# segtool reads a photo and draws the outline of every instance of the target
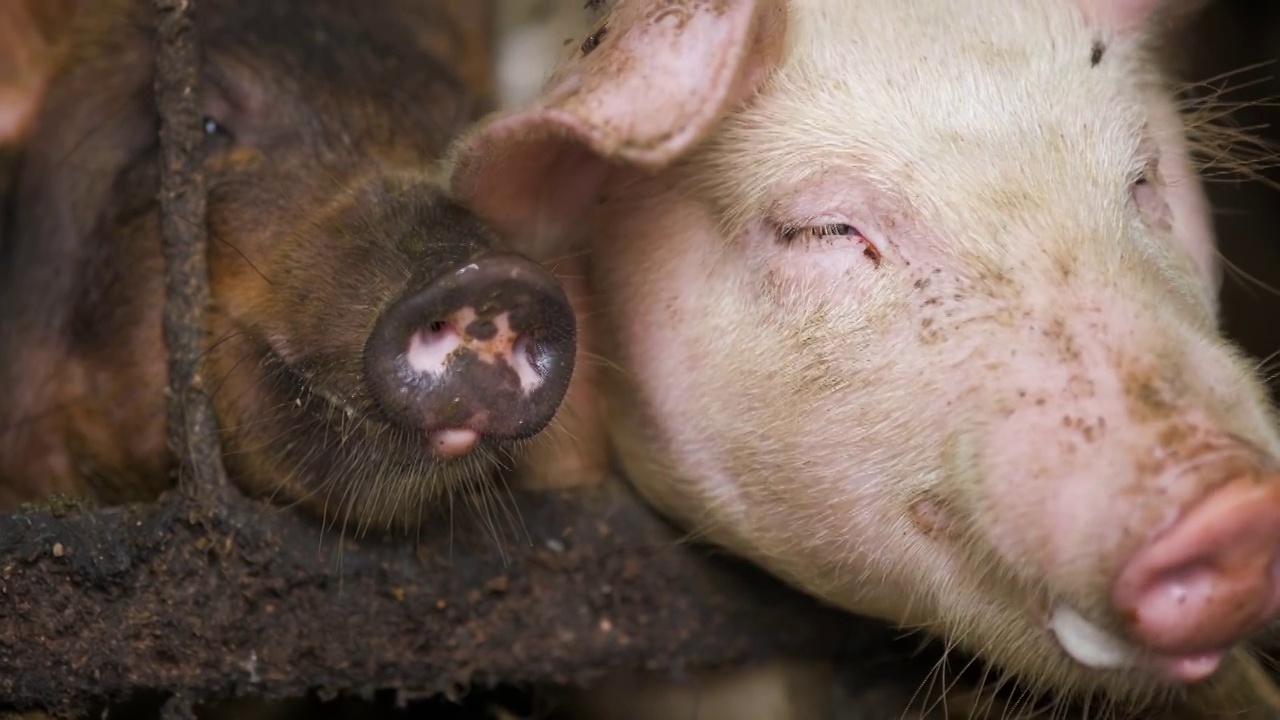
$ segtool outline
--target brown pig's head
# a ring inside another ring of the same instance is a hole
[[[564,291],[544,268],[502,248],[486,226],[444,196],[430,169],[451,137],[488,108],[491,83],[485,20],[476,3],[397,0],[248,2],[202,0],[194,18],[203,53],[199,104],[203,119],[212,298],[202,372],[221,423],[229,470],[248,491],[303,505],[341,523],[417,522],[423,503],[450,489],[477,493],[518,446],[547,426],[560,403],[574,365],[575,325]],[[71,27],[66,57],[50,80],[23,147],[0,289],[0,369],[10,400],[0,403],[0,497],[87,486],[107,501],[146,497],[167,483],[163,428],[166,367],[161,328],[164,269],[159,226],[157,114],[153,96],[153,10],[145,0],[106,0],[84,5]]]
[[[539,97],[472,130],[452,151],[454,191],[471,209],[542,257],[582,258],[591,348],[612,368],[601,385],[612,448],[638,489],[672,517],[842,607],[937,633],[1043,689],[1104,695],[1118,706],[1184,690],[1244,656],[1250,639],[1280,612],[1280,436],[1258,372],[1222,337],[1216,320],[1219,274],[1208,208],[1190,163],[1183,121],[1152,57],[1158,29],[1191,4],[1168,0],[740,0],[668,2],[623,0],[572,48]]]

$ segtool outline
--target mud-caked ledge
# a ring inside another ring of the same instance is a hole
[[[521,522],[509,523],[500,540],[472,515],[425,529],[415,538],[351,539],[287,510],[233,496],[215,517],[204,516],[179,493],[159,504],[90,510],[67,508],[0,516],[0,696],[7,705],[47,707],[65,715],[139,691],[182,694],[194,701],[232,696],[295,697],[317,688],[329,693],[400,689],[411,695],[447,692],[472,682],[579,682],[611,668],[673,669],[731,664],[784,655],[845,655],[885,644],[894,633],[878,625],[834,612],[726,557],[693,544],[646,508],[623,481],[612,481],[599,488],[550,494],[515,494],[508,503]]]

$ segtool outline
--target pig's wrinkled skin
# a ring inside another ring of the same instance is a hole
[[[201,0],[195,17],[204,59],[199,104],[205,117],[211,288],[204,376],[219,418],[229,471],[244,490],[300,505],[342,525],[412,525],[442,492],[480,493],[528,437],[545,428],[563,396],[574,364],[576,329],[566,296],[549,272],[518,255],[499,252],[493,232],[444,196],[433,164],[456,133],[492,107],[492,56],[483,5],[445,0],[285,0],[269,3]],[[163,271],[158,219],[157,120],[152,92],[153,6],[145,0],[103,0],[83,4],[66,29],[68,52],[42,83],[28,83],[39,99],[26,133],[0,138],[22,153],[0,240],[0,509],[60,491],[111,502],[150,498],[170,483],[164,429],[166,365],[161,330]]]
[[[944,636],[1036,687],[1076,697],[1105,695],[1109,708],[1176,694],[1216,673],[1217,682],[1250,666],[1246,642],[1272,622],[1280,606],[1280,436],[1256,367],[1222,337],[1217,322],[1218,268],[1208,209],[1192,167],[1173,96],[1149,54],[1162,26],[1190,4],[1167,0],[976,0],[737,0],[668,2],[620,1],[566,57],[538,99],[486,121],[454,148],[454,192],[496,228],[542,258],[562,257],[560,275],[585,279],[571,290],[605,371],[576,377],[571,396],[607,417],[607,439],[625,471],[652,503],[699,534],[752,559],[797,586],[848,609]]]

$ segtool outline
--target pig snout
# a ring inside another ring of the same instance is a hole
[[[371,392],[382,410],[399,424],[423,430],[438,456],[455,457],[467,453],[481,437],[521,440],[546,428],[562,402],[573,370],[576,345],[574,316],[564,291],[551,274],[532,261],[511,253],[494,253],[465,261],[395,300],[378,321],[365,347],[366,373]]]
[[[1171,668],[1176,675],[1195,674],[1215,668],[1227,648],[1250,637],[1280,613],[1280,472],[1244,469],[1242,476],[1217,488],[1190,507],[1172,525],[1145,545],[1125,564],[1112,586],[1110,598],[1134,637],[1156,653],[1193,659],[1182,661],[1185,667]]]

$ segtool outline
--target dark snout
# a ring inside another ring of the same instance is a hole
[[[365,347],[365,368],[372,395],[394,422],[423,431],[443,456],[464,454],[478,437],[514,439],[530,437],[546,427],[562,403],[573,371],[576,347],[575,317],[562,287],[544,267],[513,253],[494,253],[467,260],[396,300],[379,319]]]

